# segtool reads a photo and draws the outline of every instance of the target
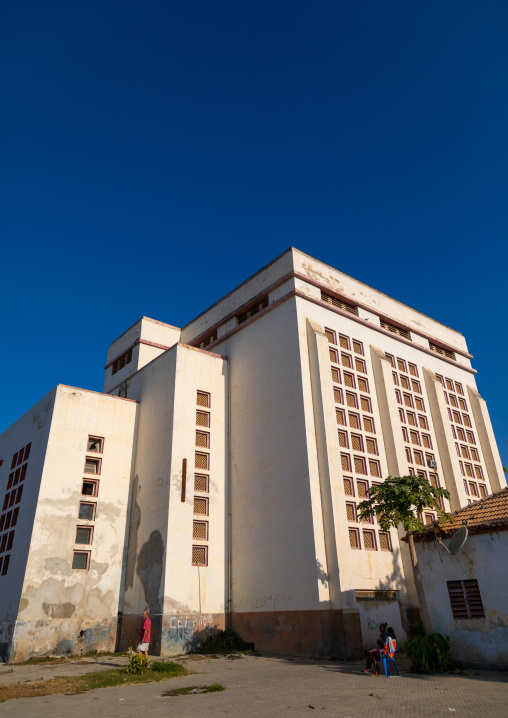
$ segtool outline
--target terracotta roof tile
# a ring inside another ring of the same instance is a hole
[[[436,527],[443,533],[452,533],[461,526],[466,525],[470,531],[481,530],[491,528],[496,529],[502,527],[508,527],[508,487],[497,493],[481,499],[453,513],[456,522],[435,522],[424,529],[420,534],[421,536],[434,531]]]

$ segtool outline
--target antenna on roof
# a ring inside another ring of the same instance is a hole
[[[441,542],[440,542],[443,547],[452,555],[454,555],[463,548],[465,544],[468,537],[468,530],[466,526],[460,526],[454,533],[450,541],[449,547],[447,547]]]

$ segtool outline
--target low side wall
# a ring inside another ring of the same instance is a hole
[[[117,617],[97,619],[56,619],[21,621],[15,623],[9,660],[10,663],[22,662],[32,657],[55,655],[78,655],[87,653],[91,651],[114,651],[115,647],[117,628]]]
[[[363,647],[359,611],[335,610],[323,610],[321,611],[282,611],[234,613],[232,617],[232,628],[247,642],[253,642],[257,650],[269,653],[321,658],[358,658],[363,657]]]
[[[225,630],[225,616],[222,612],[213,614],[150,614],[151,624],[151,640],[149,650],[149,655],[164,656],[176,655],[194,651],[211,635],[219,630]],[[123,651],[131,647],[135,650],[138,642],[142,619],[142,615],[127,615],[122,617],[121,635],[118,650]]]

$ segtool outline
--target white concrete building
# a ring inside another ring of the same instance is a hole
[[[400,637],[417,608],[406,552],[395,531],[383,534],[377,524],[357,523],[356,506],[371,486],[388,475],[421,474],[451,491],[451,511],[506,485],[485,402],[478,394],[464,336],[292,247],[182,329],[143,317],[114,342],[108,351],[104,395],[60,385],[0,437],[0,497],[4,497],[0,523],[0,651],[13,662],[34,655],[125,647],[136,642],[141,612],[148,607],[153,625],[151,652],[166,655],[193,647],[213,628],[229,625],[262,650],[308,655],[356,656],[372,644],[380,621],[389,620]]]

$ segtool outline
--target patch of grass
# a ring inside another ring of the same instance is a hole
[[[168,691],[164,691],[161,695],[164,696],[175,696],[193,694],[199,694],[217,692],[225,690],[225,687],[221,684],[215,683],[208,686],[191,686],[179,688]]]
[[[17,698],[48,695],[61,693],[70,694],[75,694],[106,687],[151,682],[158,682],[174,677],[189,675],[191,672],[186,670],[182,665],[175,663],[154,662],[157,667],[147,674],[126,674],[125,669],[114,669],[92,672],[81,676],[56,678],[48,681],[37,681],[21,684],[13,683],[0,686],[0,703],[12,699]]]
[[[220,631],[206,639],[196,652],[200,654],[223,654],[241,651],[244,652],[252,651],[254,648],[254,644],[250,644],[243,641],[239,635],[234,631],[227,629],[223,631]]]
[[[25,661],[14,664],[15,665],[28,665],[50,663],[60,663],[66,661],[71,661],[86,658],[111,656],[112,657],[124,657],[128,655],[127,651],[117,653],[105,651],[91,651],[81,654],[74,654],[66,656],[34,656]]]

